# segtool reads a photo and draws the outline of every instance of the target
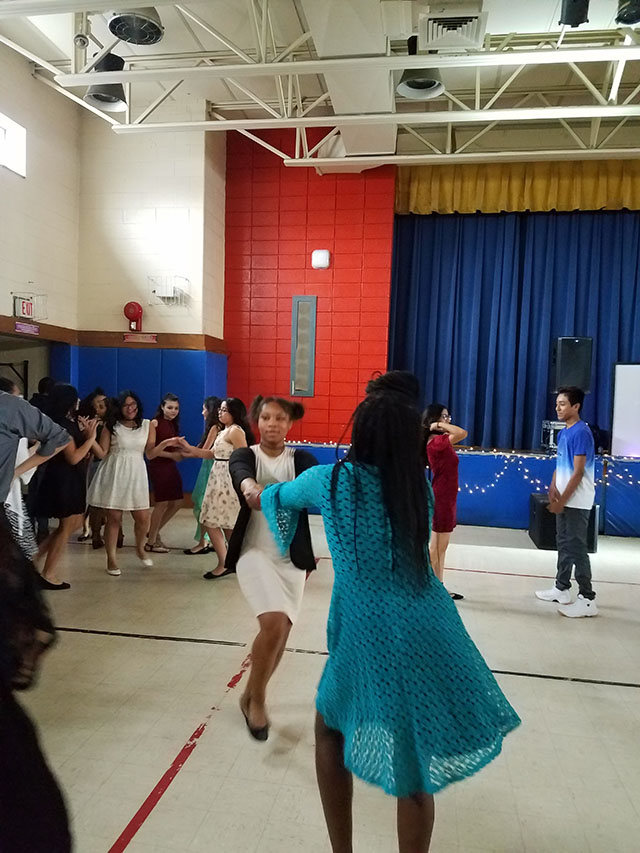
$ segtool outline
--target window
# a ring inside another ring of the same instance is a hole
[[[291,396],[314,396],[315,347],[316,327],[316,308],[317,296],[294,296],[292,307],[292,339],[291,362]]]
[[[0,112],[0,166],[4,166],[22,177],[26,177],[26,129],[5,115]]]

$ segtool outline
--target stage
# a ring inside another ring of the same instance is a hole
[[[538,452],[507,452],[459,448],[459,489],[457,519],[459,524],[518,529],[527,529],[529,524],[529,503],[531,493],[545,493],[555,468],[555,455]],[[599,506],[600,533],[606,535],[640,537],[640,459],[608,456],[596,456],[596,502]],[[322,465],[334,463],[337,457],[335,445],[319,444],[291,444],[311,451]],[[339,452],[342,456],[348,448],[340,446]]]

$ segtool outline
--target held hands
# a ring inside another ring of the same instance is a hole
[[[87,440],[91,439],[95,439],[99,423],[97,418],[89,418],[82,416],[78,416],[78,422],[80,429],[85,435]]]
[[[242,486],[242,493],[249,507],[254,510],[261,510],[261,495],[264,487],[251,480],[246,480]]]

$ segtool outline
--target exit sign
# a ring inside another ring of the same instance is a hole
[[[34,301],[33,297],[14,296],[14,316],[20,318],[33,319],[35,316]]]

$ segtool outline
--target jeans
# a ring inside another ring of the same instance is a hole
[[[587,548],[587,536],[589,520],[591,510],[565,507],[562,513],[556,515],[556,540],[558,553],[556,583],[556,587],[561,590],[570,590],[572,569],[575,565],[575,578],[579,588],[579,593],[586,599],[592,600],[596,597],[591,584],[591,568]]]

